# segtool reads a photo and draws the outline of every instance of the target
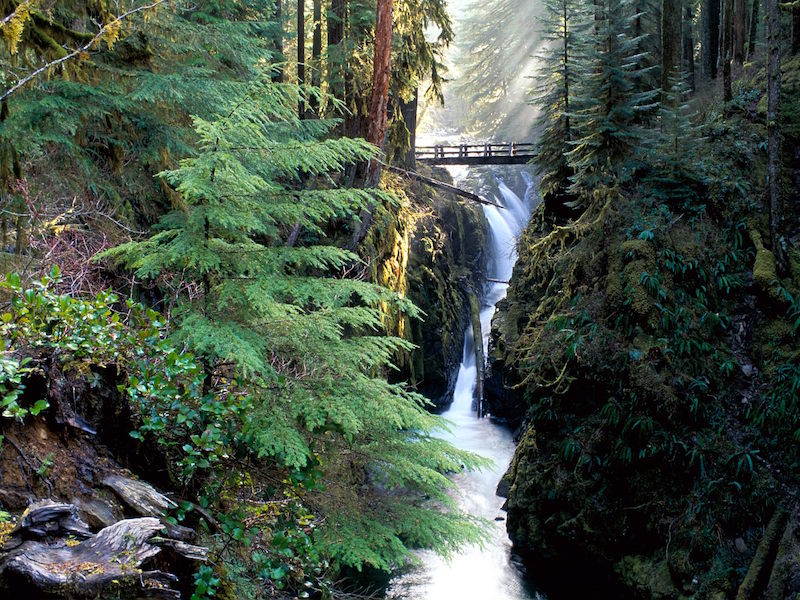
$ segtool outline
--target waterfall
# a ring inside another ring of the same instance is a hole
[[[444,600],[450,598],[461,600],[529,600],[543,597],[528,588],[523,572],[513,559],[502,507],[504,500],[496,495],[496,488],[514,454],[514,442],[508,429],[487,419],[478,419],[473,406],[473,397],[477,381],[477,375],[472,328],[468,327],[464,337],[464,346],[452,403],[443,416],[452,423],[452,430],[441,435],[459,448],[475,452],[493,460],[493,466],[478,472],[462,472],[454,477],[460,493],[458,498],[459,506],[467,513],[484,518],[491,522],[489,542],[483,547],[470,547],[447,561],[431,552],[420,552],[422,567],[394,578],[388,592],[388,598],[411,600]],[[497,181],[501,197],[494,200],[505,208],[483,206],[490,230],[487,274],[490,279],[505,282],[510,278],[516,258],[516,240],[529,219],[537,192],[534,181],[527,175],[525,202],[501,181]],[[487,282],[480,314],[484,351],[488,345],[490,326],[496,303],[506,295],[507,283]]]

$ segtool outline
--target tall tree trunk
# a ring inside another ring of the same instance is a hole
[[[367,140],[382,150],[384,146],[387,131],[389,88],[389,82],[391,71],[392,10],[393,6],[393,0],[377,0],[377,10],[372,87],[368,120]],[[376,185],[380,169],[380,161],[371,161],[369,172],[370,185]]]
[[[298,0],[297,7],[297,67],[298,85],[302,88],[305,84],[306,75],[305,70],[305,0]],[[305,104],[301,97],[298,106],[298,111],[300,119],[305,118]]]
[[[794,8],[792,15],[792,43],[791,50],[792,54],[796,54],[800,49],[800,8]]]
[[[717,64],[719,49],[719,26],[720,0],[704,0],[701,12],[702,26],[702,49],[703,71],[706,77],[713,79],[717,78]]]
[[[366,139],[382,151],[385,143],[388,119],[389,82],[391,71],[392,18],[393,0],[378,0],[376,17],[372,88],[368,120],[368,129]],[[362,210],[360,215],[361,223],[355,232],[349,248],[353,251],[367,234],[372,223],[373,217],[371,210]],[[380,175],[380,159],[374,159],[368,164],[366,182],[366,186],[377,186]]]
[[[322,39],[322,29],[321,0],[313,0],[313,28],[311,74],[311,82],[313,87],[319,88],[321,84],[321,73],[322,65],[321,61]],[[319,117],[319,99],[315,95],[310,101],[310,108],[316,117]]]
[[[745,0],[733,0],[733,58],[739,64],[743,64],[744,58],[744,51],[746,31],[745,26],[746,13],[745,4]]]
[[[569,60],[569,41],[571,33],[569,19],[568,0],[562,0],[562,18],[563,52],[562,56],[563,76],[564,85],[563,92],[565,128],[564,133],[564,140],[568,142],[572,141],[570,118],[570,92],[569,85],[570,81]],[[639,28],[640,22],[637,26]]]
[[[418,100],[418,89],[415,88],[413,98],[408,102],[402,102],[400,108],[403,120],[409,133],[409,147],[406,152],[403,161],[404,167],[408,170],[415,170],[415,157],[416,135]]]
[[[724,48],[723,44],[724,30],[724,12],[725,0],[720,0],[719,4],[720,8],[719,20],[718,43],[717,68],[718,72],[722,70],[722,65],[724,57]]]
[[[278,27],[274,40],[274,50],[278,63],[282,65],[283,47],[283,34],[282,11],[282,0],[275,0],[274,17],[276,23]],[[272,80],[276,82],[282,82],[284,78],[284,71],[282,66],[277,66],[272,76]]]
[[[750,22],[749,40],[748,47],[748,52],[747,54],[748,58],[752,57],[755,51],[757,37],[759,6],[759,0],[753,0]]]
[[[8,243],[9,213],[17,212],[16,225],[16,234],[15,253],[20,254],[24,246],[23,242],[25,238],[24,221],[25,206],[21,200],[15,205],[13,201],[12,189],[16,182],[22,178],[22,166],[17,152],[12,140],[7,137],[0,137],[0,210],[2,214],[0,221],[0,237],[2,237],[2,251],[6,251]],[[6,121],[9,116],[9,108],[7,99],[3,99],[0,103],[0,124]]]
[[[723,98],[726,103],[732,100],[731,64],[733,45],[732,34],[733,0],[724,0],[723,23],[722,63],[723,77]]]
[[[327,78],[329,91],[335,100],[345,103],[345,75],[346,67],[345,44],[345,31],[347,16],[347,0],[331,0],[330,9],[327,14]],[[335,116],[340,116],[344,113],[341,108],[336,108],[332,111]]]
[[[693,16],[691,6],[688,1],[685,5],[683,29],[683,67],[686,73],[688,79],[687,81],[690,91],[694,92],[696,88],[695,75],[694,47],[693,26]]]
[[[681,0],[662,0],[661,30],[662,48],[661,76],[662,102],[667,103],[669,98],[675,99],[670,93],[674,83],[676,83],[680,75],[681,49]]]
[[[780,228],[782,215],[780,193],[780,119],[779,111],[781,90],[780,37],[780,15],[778,5],[778,0],[765,0],[765,9],[767,24],[767,50],[768,54],[767,81],[768,171],[769,218],[771,244],[772,250],[775,256],[779,271],[783,271],[784,260],[780,236]]]

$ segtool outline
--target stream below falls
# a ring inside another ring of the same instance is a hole
[[[464,337],[464,347],[452,403],[442,415],[451,422],[451,432],[442,432],[442,437],[459,448],[475,452],[492,460],[493,465],[480,471],[459,473],[453,477],[458,489],[458,502],[463,510],[491,522],[488,542],[482,547],[470,547],[446,560],[429,551],[419,553],[421,566],[399,575],[392,580],[387,594],[388,598],[400,600],[543,600],[543,596],[529,586],[523,569],[514,559],[502,508],[505,499],[496,496],[496,489],[513,456],[515,447],[511,431],[488,418],[478,419],[474,399],[477,377],[472,329],[468,327]],[[487,275],[492,280],[509,281],[516,258],[516,240],[527,223],[538,199],[538,192],[532,179],[524,172],[527,189],[522,200],[502,182],[498,180],[500,196],[494,200],[506,207],[482,206],[490,228]],[[489,338],[491,321],[497,302],[505,296],[508,284],[486,282],[480,315],[485,357]]]

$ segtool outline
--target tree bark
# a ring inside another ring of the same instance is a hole
[[[389,80],[391,72],[391,53],[393,0],[377,0],[372,88],[368,120],[368,127],[366,139],[382,152],[384,147],[387,132]],[[371,210],[365,209],[360,213],[361,225],[357,227],[349,248],[353,251],[366,236],[372,223],[373,216]],[[374,159],[369,162],[365,184],[369,187],[377,186],[380,176],[380,159]]]
[[[800,9],[794,9],[792,17],[792,43],[791,50],[792,54],[796,54],[800,49]]]
[[[282,11],[282,0],[275,0],[274,17],[278,27],[274,41],[274,49],[278,63],[282,63],[283,47],[283,34]],[[275,70],[272,76],[272,80],[276,82],[282,82],[284,78],[284,71],[282,66],[278,66]]]
[[[322,65],[321,61],[322,39],[322,29],[321,0],[313,0],[313,26],[312,49],[311,76],[311,83],[313,87],[319,88],[321,84],[321,73]],[[310,101],[310,108],[316,117],[319,117],[319,98],[314,95]]]
[[[676,83],[680,75],[681,49],[681,0],[662,0],[661,30],[662,48],[661,78],[662,102],[667,103],[669,98],[673,98],[670,94],[674,83]]]
[[[694,47],[693,26],[693,16],[690,4],[687,2],[685,6],[683,30],[683,67],[687,75],[687,81],[690,91],[694,92],[696,88],[695,75]]]
[[[748,58],[752,57],[755,51],[758,25],[759,5],[759,0],[753,0],[750,23],[749,39],[747,56]]]
[[[328,81],[329,89],[334,98],[340,101],[344,101],[344,72],[345,67],[344,54],[344,46],[345,26],[347,15],[346,11],[347,5],[346,0],[331,0],[330,9],[327,16],[327,43],[328,65]]]
[[[722,63],[723,77],[723,98],[725,102],[730,102],[732,98],[731,64],[733,47],[732,33],[733,9],[733,0],[724,0],[723,21]]]
[[[718,72],[721,71],[724,55],[723,37],[724,27],[724,12],[725,0],[720,0],[719,3],[720,10],[718,22],[719,23],[718,40],[717,49],[718,47],[717,64],[717,68]]]
[[[745,0],[733,0],[733,57],[736,62],[741,65],[744,61],[745,33],[745,21],[746,17]]]
[[[409,146],[404,156],[403,163],[406,169],[411,170],[415,170],[415,157],[416,135],[418,100],[418,89],[415,88],[413,98],[408,102],[402,102],[400,108],[403,120],[409,133]]]
[[[767,50],[768,54],[767,75],[767,91],[768,97],[767,108],[768,156],[768,183],[770,238],[773,252],[779,272],[783,270],[784,260],[780,238],[781,210],[780,187],[780,128],[779,113],[781,89],[780,15],[778,5],[778,0],[765,0],[765,8],[767,27]]]
[[[567,0],[562,0],[563,49],[562,54],[563,80],[564,84],[563,91],[565,128],[564,126],[564,140],[568,142],[572,141],[570,117],[570,93],[569,84],[571,74],[569,68],[569,57],[570,53],[569,42],[571,32]],[[641,27],[640,19],[637,19],[637,28]]]
[[[391,53],[393,0],[378,0],[377,9],[372,87],[368,120],[367,140],[378,148],[383,149],[387,131],[389,80],[391,72]],[[379,173],[379,161],[371,161],[369,172],[370,183],[376,186]]]
[[[304,27],[305,21],[305,0],[298,0],[297,7],[297,69],[298,85],[302,88],[305,84],[306,75],[305,70],[305,31]],[[298,105],[298,112],[300,120],[305,118],[305,104],[301,96]]]
[[[703,71],[706,76],[712,79],[716,79],[717,75],[717,65],[719,50],[719,26],[720,0],[704,0],[701,16],[703,27],[702,56],[703,60]]]

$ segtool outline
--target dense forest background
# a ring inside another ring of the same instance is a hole
[[[431,409],[446,403],[472,296],[480,289],[486,227],[482,214],[387,168],[416,169],[413,148],[418,116],[453,95],[453,111],[426,126],[433,129],[467,117],[469,133],[512,139],[536,135],[542,204],[518,244],[520,260],[493,326],[488,400],[492,413],[519,425],[520,444],[506,479],[509,532],[520,550],[560,568],[586,570],[616,593],[644,597],[786,597],[797,592],[797,492],[800,428],[800,264],[797,196],[800,86],[800,7],[775,0],[546,0],[540,4],[498,0],[467,5],[457,26],[440,0],[339,0],[290,3],[249,0],[0,0],[0,229],[3,263],[0,449],[0,584],[11,594],[32,586],[51,597],[115,595],[194,598],[338,597],[408,563],[417,547],[450,553],[482,539],[481,522],[456,510],[448,474],[485,463],[436,437],[445,424]],[[452,88],[443,54],[461,31]]]

